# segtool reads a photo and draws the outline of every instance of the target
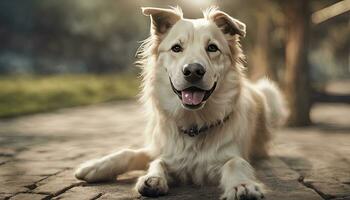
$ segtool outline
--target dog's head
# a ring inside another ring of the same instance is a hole
[[[240,73],[236,64],[240,58],[241,54],[237,38],[245,36],[245,24],[231,17],[227,14],[214,8],[210,8],[204,12],[204,18],[198,19],[184,19],[181,10],[177,8],[173,9],[148,8],[142,8],[143,13],[151,18],[151,38],[148,53],[153,55],[156,76],[161,76],[164,83],[157,86],[171,88],[172,95],[176,98],[177,103],[182,105],[186,110],[194,110],[203,108],[207,102],[224,81],[220,81],[231,71]]]

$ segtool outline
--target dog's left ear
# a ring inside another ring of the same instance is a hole
[[[179,9],[166,9],[150,7],[141,7],[142,11],[144,15],[152,17],[151,18],[151,33],[157,35],[162,35],[168,32],[173,25],[179,20],[182,18],[181,10]]]
[[[224,12],[220,11],[216,10],[218,11],[214,11],[210,16],[210,19],[221,29],[224,34],[236,35],[237,34],[241,36],[241,37],[245,37],[246,33],[246,25],[238,20],[231,17],[227,14]]]

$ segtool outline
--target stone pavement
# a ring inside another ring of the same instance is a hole
[[[145,122],[138,105],[132,101],[121,102],[59,110],[55,112],[24,116],[17,118],[0,120],[0,199],[22,200],[49,199],[120,199],[149,199],[141,197],[132,190],[137,177],[144,172],[133,172],[118,178],[117,182],[94,184],[89,184],[76,180],[73,175],[74,168],[80,163],[86,160],[102,156],[114,151],[127,147],[136,148],[142,145],[142,133]],[[277,132],[274,141],[271,158],[254,164],[258,176],[268,187],[267,199],[350,199],[350,104],[319,104],[314,107],[311,114],[316,125],[306,128],[284,129]],[[218,199],[220,192],[216,187],[207,187],[183,186],[171,188],[169,196],[159,198],[160,200],[183,199]]]

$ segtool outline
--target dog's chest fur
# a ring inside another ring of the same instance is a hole
[[[217,128],[194,137],[190,137],[187,135],[181,135],[177,137],[169,139],[161,157],[164,162],[169,173],[176,182],[193,183],[198,185],[209,184],[217,184],[220,179],[220,170],[227,160],[238,154],[239,150],[233,139],[232,129],[229,129],[229,123],[226,126]],[[227,140],[218,140],[216,133],[218,131],[227,136]],[[222,141],[227,141],[227,143],[222,143]],[[227,135],[223,132],[229,133]]]

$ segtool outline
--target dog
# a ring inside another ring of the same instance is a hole
[[[101,158],[83,163],[75,172],[76,178],[90,182],[104,181],[114,179],[119,175],[132,170],[148,170],[146,175],[139,177],[135,189],[143,196],[157,197],[168,193],[170,185],[174,183],[189,183],[199,185],[215,184],[219,186],[223,192],[221,198],[226,200],[243,199],[264,199],[264,185],[256,179],[253,169],[249,163],[249,159],[256,159],[268,156],[268,148],[272,129],[282,124],[286,116],[286,111],[283,98],[275,84],[266,79],[262,79],[256,83],[249,82],[244,74],[244,59],[239,40],[246,36],[246,25],[216,8],[212,7],[202,12],[205,17],[198,19],[185,19],[179,7],[167,9],[148,7],[142,9],[143,15],[150,16],[151,22],[150,37],[144,41],[138,51],[139,64],[142,69],[142,75],[143,81],[141,99],[148,116],[148,123],[145,132],[147,141],[144,148],[136,150],[126,149]]]

